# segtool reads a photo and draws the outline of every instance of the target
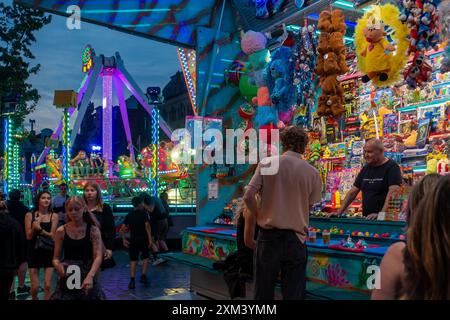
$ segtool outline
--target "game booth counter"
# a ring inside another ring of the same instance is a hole
[[[368,1],[321,0],[315,1],[231,1],[227,0],[185,1],[177,14],[171,13],[181,1],[153,1],[150,10],[142,13],[145,2],[131,1],[116,3],[112,0],[101,4],[84,1],[70,2],[81,7],[81,20],[178,46],[184,74],[196,117],[186,122],[186,130],[198,126],[202,132],[208,128],[224,129],[271,129],[294,125],[303,127],[309,133],[309,144],[305,158],[320,171],[322,182],[322,200],[311,212],[308,242],[307,287],[308,298],[317,299],[368,299],[377,267],[390,244],[404,239],[405,229],[404,206],[410,187],[426,173],[448,174],[449,103],[450,99],[448,24],[437,13],[447,15],[447,5],[436,10],[437,1],[400,2],[396,5],[388,4],[371,5]],[[223,274],[213,268],[213,263],[223,259],[236,250],[236,232],[233,223],[233,208],[255,170],[255,165],[216,164],[195,166],[196,226],[183,230],[183,251],[165,256],[191,266],[191,290],[206,297],[222,299],[230,298]],[[337,211],[363,164],[362,149],[366,140],[374,137],[382,139],[386,148],[386,156],[396,160],[403,172],[403,187],[391,199],[383,220],[371,221],[362,218],[360,198],[355,200],[345,217],[325,218],[326,212]],[[66,5],[54,0],[24,1],[17,2],[66,16]],[[237,148],[246,153],[249,147],[245,138],[237,140]],[[252,285],[248,282],[246,299],[253,298]],[[213,139],[198,148],[215,144]],[[270,144],[271,138],[266,136],[262,143]]]

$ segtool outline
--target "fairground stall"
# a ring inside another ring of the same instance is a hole
[[[449,65],[448,50],[445,44],[448,26],[436,16],[447,7],[436,10],[439,1],[405,1],[393,4],[327,0],[309,1],[233,1],[229,0],[183,1],[71,1],[18,1],[65,16],[68,4],[81,7],[81,21],[95,23],[154,40],[167,42],[179,47],[180,58],[196,117],[186,120],[186,130],[203,133],[210,127],[225,133],[225,129],[273,129],[295,124],[305,128],[310,136],[306,159],[318,169],[323,181],[323,199],[311,212],[308,246],[307,291],[310,298],[335,299],[369,299],[373,275],[389,245],[404,238],[404,201],[412,183],[428,172],[448,173],[448,125],[450,94],[447,72]],[[196,226],[183,231],[183,252],[171,254],[166,257],[191,265],[191,290],[210,298],[229,298],[229,292],[221,273],[213,269],[213,263],[223,259],[236,249],[236,233],[233,223],[233,209],[256,165],[204,162],[195,165]],[[338,210],[362,165],[362,149],[364,141],[376,136],[384,141],[388,157],[396,160],[402,167],[404,184],[391,200],[383,220],[369,221],[361,217],[359,199],[355,201],[346,216],[330,219],[325,217],[326,213]],[[208,146],[214,146],[216,140],[208,136],[200,145],[190,145],[196,155]],[[382,49],[367,41],[365,34],[369,29],[377,31],[377,40]],[[237,148],[245,153],[248,149],[246,139],[236,139]],[[252,297],[252,286],[248,283],[246,299]],[[270,146],[271,137],[265,137],[265,147]]]

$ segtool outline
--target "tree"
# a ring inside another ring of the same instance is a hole
[[[3,111],[5,100],[13,98],[17,103],[12,117],[18,125],[24,120],[25,116],[33,111],[40,97],[38,90],[34,88],[27,81],[32,74],[36,74],[40,68],[40,64],[31,65],[31,61],[35,58],[30,49],[30,47],[36,39],[33,33],[51,22],[51,16],[45,14],[41,11],[37,9],[25,7],[15,3],[10,6],[0,3],[0,95],[0,116]]]

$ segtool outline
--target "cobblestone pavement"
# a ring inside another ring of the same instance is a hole
[[[150,283],[146,288],[138,281],[141,274],[141,269],[139,265],[136,277],[136,288],[132,290],[128,290],[129,276],[129,260],[127,251],[119,250],[114,252],[114,257],[117,264],[114,268],[104,270],[101,275],[101,281],[103,290],[108,300],[146,300],[183,293],[188,293],[190,281],[190,269],[188,266],[171,261],[155,266],[150,265],[147,274]],[[31,299],[31,295],[17,295],[17,300],[22,300]],[[43,300],[43,292],[41,292],[38,297]],[[53,281],[56,285],[56,272]],[[43,275],[41,275],[41,285],[43,281]],[[27,285],[29,286],[29,279],[27,279]]]

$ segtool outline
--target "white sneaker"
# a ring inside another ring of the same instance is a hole
[[[168,261],[161,258],[159,258],[155,260],[152,264],[154,266],[160,265],[161,264],[166,262]]]

